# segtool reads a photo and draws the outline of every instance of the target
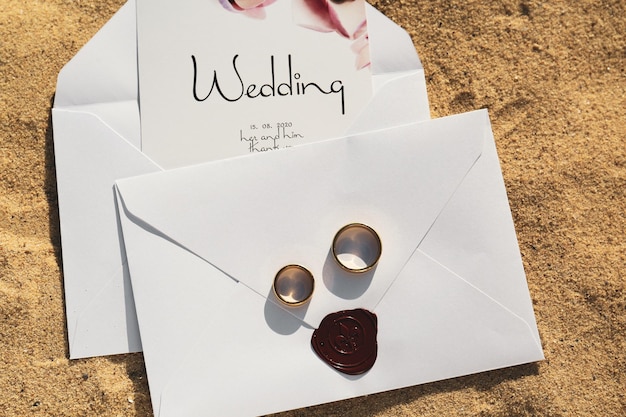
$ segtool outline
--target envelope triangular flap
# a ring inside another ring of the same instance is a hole
[[[423,75],[423,70],[417,70],[412,72],[397,74],[394,78],[387,75],[374,76],[374,81],[383,84],[375,88],[375,93],[368,104],[358,116],[352,126],[345,133],[349,135],[413,123],[419,120],[428,120],[430,113],[427,97],[425,81]],[[407,102],[407,97],[418,98]]]
[[[368,4],[366,9],[368,26],[371,61],[372,80],[374,93],[369,103],[358,116],[350,128],[345,133],[349,135],[407,124],[422,120],[429,120],[430,113],[423,68],[409,34],[390,20],[375,8]]]
[[[423,68],[419,58],[408,33],[399,26],[395,24],[389,24],[389,19],[383,14],[372,6],[367,3],[366,12],[368,31],[377,35],[369,38],[370,53],[372,58],[371,66],[372,74],[375,75],[417,70]]]
[[[117,133],[122,139],[138,149],[141,147],[139,109],[137,101],[138,91],[135,18],[135,0],[129,0],[63,68],[59,73],[53,111],[53,121],[55,133],[55,140],[73,135],[73,130],[63,130],[56,119],[59,112],[88,113],[95,116]],[[84,135],[83,140],[88,141],[92,135]]]
[[[396,128],[277,151],[190,167],[119,181],[118,186],[126,208],[139,222],[143,222],[263,296],[268,296],[276,272],[284,265],[298,263],[311,270],[317,280],[314,297],[302,313],[306,322],[315,327],[328,312],[348,308],[373,308],[408,260],[462,180],[480,156],[485,136],[484,113],[475,112]],[[355,293],[337,293],[333,284],[335,266],[329,258],[330,243],[339,228],[350,222],[364,222],[379,232],[383,245],[383,255],[374,272],[356,287]]]
[[[128,101],[136,101],[138,88],[136,46],[135,5],[135,0],[128,0],[118,11],[78,53],[72,60],[65,65],[58,77],[54,107],[65,107],[89,104]]]

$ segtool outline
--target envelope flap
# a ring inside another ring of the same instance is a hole
[[[369,41],[371,60],[372,75],[376,75],[393,72],[401,72],[419,69],[423,68],[412,41],[408,33],[372,6],[367,4],[366,12],[368,29],[370,34]]]
[[[430,113],[423,70],[415,70],[413,71],[374,76],[374,84],[379,84],[375,90],[375,94],[345,134],[349,135],[413,123],[417,121],[429,119]],[[410,103],[406,101],[406,96],[414,98]]]
[[[136,17],[135,0],[129,0],[111,19],[76,55],[73,59],[66,64],[59,74],[57,84],[54,107],[63,107],[79,105],[122,101],[137,100],[138,83],[137,77],[136,30],[135,21]]]
[[[173,242],[185,248],[263,296],[271,298],[271,287],[276,272],[286,264],[301,264],[310,270],[316,278],[315,293],[310,303],[299,309],[289,311],[315,327],[328,312],[357,307],[373,309],[407,262],[447,202],[480,155],[486,132],[486,112],[474,112],[426,122],[253,156],[249,156],[118,181],[118,185],[125,209],[138,221],[148,224]],[[346,276],[341,274],[329,253],[332,239],[338,229],[350,222],[365,222],[377,231],[383,243],[383,254],[375,270],[363,276]]]

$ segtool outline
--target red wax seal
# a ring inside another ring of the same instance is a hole
[[[314,350],[320,358],[334,368],[341,372],[352,375],[357,375],[367,372],[375,363],[377,356],[377,318],[375,314],[365,309],[354,309],[329,314],[323,319],[318,328],[314,331],[311,342]]]

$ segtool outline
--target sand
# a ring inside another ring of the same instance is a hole
[[[626,3],[622,1],[570,1],[376,0],[371,2],[410,33],[424,64],[433,118],[488,107],[546,358],[545,361],[279,414],[290,417],[301,416],[626,416],[626,72]],[[122,4],[123,0],[2,0],[0,12],[0,416],[152,416],[149,394],[142,354],[137,354],[69,361],[65,325],[59,225],[50,110],[58,71]]]

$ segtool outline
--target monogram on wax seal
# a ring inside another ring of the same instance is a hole
[[[336,312],[326,316],[314,332],[311,341],[313,349],[321,359],[334,368],[343,373],[351,375],[357,375],[367,372],[375,363],[377,356],[377,318],[375,314],[365,309],[356,309]]]

